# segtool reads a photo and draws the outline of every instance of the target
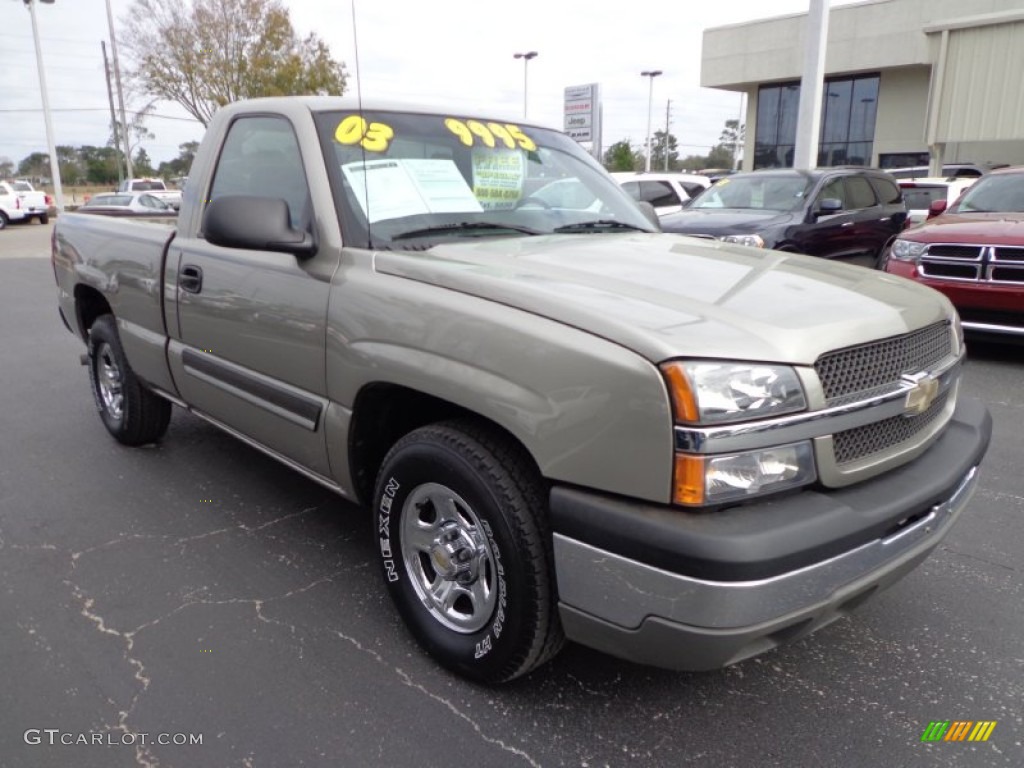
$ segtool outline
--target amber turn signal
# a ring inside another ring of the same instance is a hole
[[[679,453],[675,455],[673,501],[678,504],[691,506],[703,504],[705,499],[705,470],[703,457]]]
[[[683,365],[679,363],[666,363],[660,367],[667,383],[673,406],[674,416],[677,422],[697,423],[699,416],[697,403]]]

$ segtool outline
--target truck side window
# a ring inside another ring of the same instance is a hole
[[[304,229],[309,218],[310,198],[297,139],[291,125],[285,118],[259,116],[240,118],[231,125],[218,160],[209,196],[210,200],[227,195],[242,195],[283,199],[288,203],[292,228]]]

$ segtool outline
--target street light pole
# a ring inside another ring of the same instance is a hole
[[[646,172],[650,172],[651,168],[651,157],[652,153],[651,138],[652,106],[653,108],[653,81],[655,77],[664,73],[660,70],[651,70],[640,72],[641,76],[649,78],[649,94],[648,113],[646,143],[647,149],[645,167]]]
[[[50,160],[51,176],[54,187],[55,206],[59,214],[64,211],[64,200],[60,177],[59,168],[53,132],[47,87],[35,12],[35,3],[31,0],[23,0],[30,13],[42,100],[46,133]],[[55,0],[38,0],[47,4],[52,4]]]
[[[523,59],[524,65],[524,77],[523,100],[523,118],[527,118],[528,77],[528,64],[530,60],[538,56],[538,52],[534,51],[523,53],[514,53],[514,59]]]

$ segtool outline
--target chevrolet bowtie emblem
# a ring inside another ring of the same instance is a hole
[[[904,410],[904,416],[914,416],[925,412],[932,404],[939,393],[940,383],[938,379],[930,375],[923,373],[919,374],[903,376],[904,381],[915,386],[908,392],[905,399]]]

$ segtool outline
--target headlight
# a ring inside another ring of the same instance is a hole
[[[765,248],[765,241],[758,235],[755,234],[751,235],[727,235],[719,238],[721,241],[759,248]]]
[[[743,363],[732,363],[708,361],[688,361],[663,364],[662,369],[668,383],[677,421],[686,423],[719,424],[756,419],[804,410],[808,406],[796,372],[791,367]]]
[[[687,454],[676,454],[674,502],[685,505],[708,505],[744,499],[798,487],[816,481],[816,473],[811,442],[805,441],[797,443],[724,456],[698,456]]]
[[[927,247],[927,243],[921,243],[897,238],[893,243],[890,253],[891,258],[901,261],[917,262],[923,254]]]

